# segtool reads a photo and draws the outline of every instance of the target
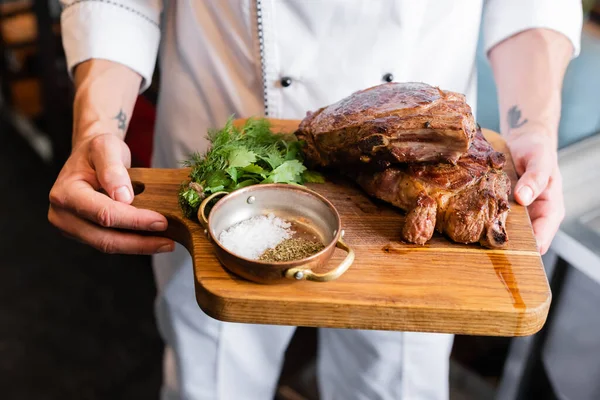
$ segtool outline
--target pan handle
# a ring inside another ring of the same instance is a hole
[[[297,280],[306,280],[318,282],[326,282],[334,280],[338,278],[347,271],[354,261],[355,255],[354,250],[343,241],[343,231],[336,244],[336,247],[348,253],[347,254],[344,260],[333,270],[321,274],[315,273],[310,269],[303,269],[303,267],[297,267],[288,269],[285,273],[286,278]]]
[[[204,229],[208,229],[208,218],[205,214],[205,209],[209,202],[217,197],[222,196],[229,194],[229,192],[221,191],[220,192],[216,192],[212,194],[204,199],[199,207],[197,214],[199,222],[200,222]]]

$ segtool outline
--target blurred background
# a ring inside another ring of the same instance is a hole
[[[153,317],[154,286],[149,257],[107,255],[63,237],[47,223],[48,193],[70,150],[73,93],[62,50],[58,1],[0,0],[0,203],[1,207],[0,274],[0,399],[157,399],[162,370],[162,345]],[[585,16],[581,55],[569,65],[563,91],[563,107],[560,128],[560,166],[565,182],[567,216],[544,262],[553,291],[553,302],[547,325],[539,334],[525,338],[456,337],[451,364],[452,399],[572,399],[571,389],[581,387],[580,376],[599,375],[600,369],[593,370],[579,362],[577,356],[600,360],[600,344],[577,332],[597,330],[587,336],[598,337],[600,294],[600,201],[582,207],[581,198],[600,191],[600,1],[582,1]],[[315,330],[299,329],[288,350],[277,398],[283,400],[317,399],[314,377]],[[157,68],[153,86],[138,98],[127,139],[132,152],[133,166],[144,167],[149,165],[157,88],[161,73]],[[478,52],[478,121],[483,127],[499,131],[499,121],[493,76],[482,52]]]

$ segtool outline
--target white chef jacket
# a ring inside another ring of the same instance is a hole
[[[358,90],[382,83],[389,76],[395,81],[420,81],[465,94],[470,105],[476,113],[476,79],[475,56],[479,30],[482,23],[486,51],[512,35],[530,28],[549,28],[563,33],[573,44],[575,57],[579,54],[582,18],[580,1],[574,0],[321,0],[61,0],[63,7],[61,18],[64,47],[70,74],[77,64],[92,58],[102,58],[126,65],[144,77],[140,92],[147,89],[151,82],[157,56],[161,66],[161,79],[152,162],[154,167],[176,167],[193,152],[207,149],[206,129],[222,126],[229,116],[245,117],[265,115],[275,118],[301,119],[308,111],[334,102]],[[159,293],[180,313],[188,312],[178,324],[193,325],[197,306],[182,303],[194,296],[182,296],[193,276],[174,277],[189,258],[185,253],[155,255]],[[182,368],[180,379],[192,381],[201,377]],[[175,352],[186,352],[188,360],[195,349],[175,348]],[[422,391],[419,398],[445,398]],[[420,379],[426,388],[428,379],[425,372]],[[367,386],[378,378],[372,377],[362,383]],[[421,348],[434,347],[422,340]],[[404,388],[404,398],[416,398],[408,394]],[[170,329],[163,329],[163,335],[169,335]],[[190,327],[185,335],[194,335]],[[253,348],[253,341],[243,351]],[[203,370],[208,375],[216,372]]]
[[[575,47],[573,57],[579,53],[582,17],[581,2],[577,0],[429,0],[155,0],[60,0],[65,7],[61,17],[64,44],[69,72],[79,63],[91,58],[104,58],[129,66],[143,77],[142,92],[150,85],[160,44],[161,81],[154,161],[157,166],[176,166],[191,153],[206,147],[205,128],[220,126],[233,111],[239,116],[266,115],[276,118],[302,118],[308,110],[332,103],[357,90],[381,83],[384,75],[390,73],[395,81],[421,81],[463,93],[476,112],[476,79],[475,56],[480,23],[483,22],[485,51],[517,32],[536,27],[554,29],[566,35]],[[285,88],[281,83],[283,77],[291,77],[291,85]]]

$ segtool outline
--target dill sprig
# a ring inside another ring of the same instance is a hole
[[[234,127],[233,117],[230,117],[222,129],[208,130],[207,137],[211,144],[209,150],[203,153],[194,153],[181,164],[190,168],[189,181],[183,183],[179,193],[179,204],[185,216],[194,220],[201,201],[209,194],[219,191],[231,192],[240,188],[256,184],[273,183],[303,184],[309,182],[324,182],[323,176],[314,171],[310,171],[303,165],[302,142],[297,140],[294,134],[273,133],[269,121],[263,118],[249,118],[241,128]]]

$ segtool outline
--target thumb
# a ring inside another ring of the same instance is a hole
[[[539,157],[535,158],[531,158],[526,164],[525,171],[517,183],[515,189],[515,196],[517,201],[524,206],[528,206],[544,191],[548,184],[551,173],[553,168],[552,163],[547,157]]]
[[[133,190],[130,178],[127,169],[130,163],[131,156],[128,147],[122,140],[115,136],[108,134],[96,136],[90,143],[90,160],[93,168],[95,169],[97,178],[101,186],[111,198],[117,201],[128,204],[132,202],[133,198]]]

